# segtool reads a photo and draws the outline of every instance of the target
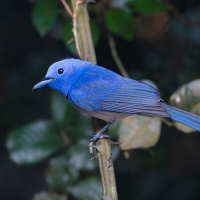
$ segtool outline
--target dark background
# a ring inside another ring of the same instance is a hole
[[[47,187],[44,177],[46,163],[28,167],[20,166],[10,161],[5,145],[6,138],[9,131],[38,118],[51,118],[48,108],[50,90],[45,90],[38,92],[33,92],[32,87],[36,83],[44,76],[48,67],[54,62],[67,57],[74,57],[67,49],[63,41],[53,39],[49,36],[41,38],[36,31],[31,22],[31,14],[32,6],[29,1],[21,0],[0,0],[0,101],[0,118],[1,122],[0,135],[0,199],[7,200],[24,200],[31,199],[36,192],[47,189]],[[134,150],[130,151],[131,157],[128,161],[125,159],[122,152],[114,163],[117,180],[119,199],[136,199],[140,200],[157,199],[180,199],[184,200],[193,199],[200,199],[200,133],[185,134],[177,130],[173,127],[163,125],[161,137],[158,143],[151,151],[145,150]],[[186,25],[171,14],[167,30],[161,37],[155,40],[140,38],[138,35],[132,42],[128,42],[116,36],[115,37],[118,52],[123,63],[131,77],[135,79],[150,79],[154,81],[158,87],[164,100],[168,102],[169,96],[183,84],[200,77],[200,29],[191,24]],[[119,73],[110,53],[107,40],[102,30],[100,40],[96,47],[96,51],[98,64],[110,69]],[[178,10],[184,15],[200,21],[200,1],[196,0],[176,0],[172,1]]]

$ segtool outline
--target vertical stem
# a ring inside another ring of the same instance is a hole
[[[98,150],[97,152],[97,156],[99,164],[100,171],[101,177],[102,182],[103,196],[107,198],[106,200],[117,200],[117,191],[115,178],[114,169],[112,158],[111,147],[110,148],[111,142],[109,139],[101,139],[97,141],[96,145]],[[106,124],[106,122],[105,121],[94,118],[93,117],[93,121],[94,129],[95,133],[96,133],[102,129]],[[108,132],[104,133],[107,134],[107,133]]]
[[[96,64],[96,58],[91,35],[89,22],[89,18],[86,5],[86,0],[71,0],[73,9],[73,32],[77,50],[80,57],[83,60],[89,61],[95,64]],[[111,143],[109,139],[101,139],[97,141],[96,145],[98,150],[97,152],[97,156],[99,164],[100,171],[102,183],[103,195],[103,199],[108,200],[117,200],[117,193],[116,186],[115,177],[112,159],[111,152]],[[100,130],[105,126],[106,122],[103,121],[95,118],[92,118],[94,127],[94,132],[96,133]],[[104,134],[108,134],[107,130]]]
[[[73,15],[73,29],[74,37],[76,45],[77,50],[80,57],[83,60],[89,61],[95,64],[96,64],[96,57],[93,45],[89,22],[89,18],[85,1],[83,0],[72,0],[73,10],[74,10]]]

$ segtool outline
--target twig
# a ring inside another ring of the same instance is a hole
[[[65,129],[62,129],[60,130],[62,139],[64,140],[66,144],[71,145],[72,143],[71,139],[69,138],[67,134]]]
[[[115,42],[111,34],[108,34],[109,48],[110,46],[111,53],[114,60],[116,64],[122,75],[122,76],[126,77],[130,77],[129,76],[124,67],[120,59],[116,50],[116,47]]]
[[[66,43],[69,44],[74,41],[74,38],[71,39]]]
[[[112,161],[110,144],[111,144],[110,140],[108,139],[101,139],[96,142],[96,145],[98,149],[97,154],[102,182],[103,195],[106,200],[117,200],[117,192],[115,180],[114,171],[113,161]],[[106,123],[104,121],[100,120],[97,121],[97,119],[93,118],[93,122],[95,129],[95,133],[99,131],[103,127],[104,127]],[[97,125],[98,122],[99,127],[95,126]]]
[[[75,5],[76,5],[74,10],[73,17],[73,30],[75,41],[76,47],[79,57],[83,59],[81,53],[79,42],[77,31],[78,27],[77,22],[77,14],[78,8],[80,4],[84,3],[84,2],[80,0],[81,1],[77,1]]]
[[[171,8],[171,12],[173,13],[175,17],[187,25],[192,26],[199,27],[200,29],[200,23],[198,22],[196,22],[192,21],[180,13],[170,0],[165,0],[165,3]]]
[[[69,6],[65,0],[61,0],[62,3],[70,17],[73,17],[73,14]]]
[[[165,29],[167,29],[167,28],[169,24],[169,18],[168,18],[166,23],[165,24],[158,33],[158,34],[153,37],[151,43],[154,44],[155,44],[158,38],[164,33]]]

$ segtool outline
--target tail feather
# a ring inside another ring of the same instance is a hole
[[[163,105],[168,113],[171,115],[171,119],[172,119],[183,124],[188,126],[196,130],[200,131],[200,116],[190,113],[174,107],[168,105],[163,103]]]

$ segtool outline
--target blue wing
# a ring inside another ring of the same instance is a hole
[[[122,117],[133,114],[143,115],[147,116],[170,117],[174,120],[184,124],[193,128],[200,131],[200,116],[195,115],[173,107],[166,104],[161,100],[158,91],[154,88],[147,84],[137,81],[130,79],[124,78],[115,73],[104,68],[95,66],[87,67],[83,72],[79,78],[75,83],[70,89],[68,93],[68,98],[72,104],[82,111],[92,116],[102,119],[106,121],[113,121],[117,118]]]
[[[101,106],[102,106],[102,110],[111,112],[115,112],[127,114],[135,114],[148,116],[169,117],[170,117],[170,114],[166,112],[166,110],[161,103],[162,101],[157,90],[149,85],[141,82],[130,79],[124,79],[124,81],[123,85],[100,102]]]
[[[95,67],[89,68],[82,73],[80,77],[69,91],[68,99],[77,107],[85,111],[90,112],[104,112],[110,115],[116,115],[116,113],[122,113],[126,115],[136,114],[149,116],[170,117],[170,113],[167,113],[160,100],[159,94],[157,90],[149,85],[141,82],[130,79],[124,78],[117,74],[111,71],[101,67]]]
[[[73,105],[86,111],[90,112],[94,112],[101,111],[102,109],[100,102],[101,101],[110,94],[111,94],[121,85],[120,82],[123,82],[123,77],[111,71],[101,67],[95,66],[91,66],[93,67],[89,67],[85,70],[83,72],[79,78],[76,82],[70,89],[68,94],[68,98]]]

